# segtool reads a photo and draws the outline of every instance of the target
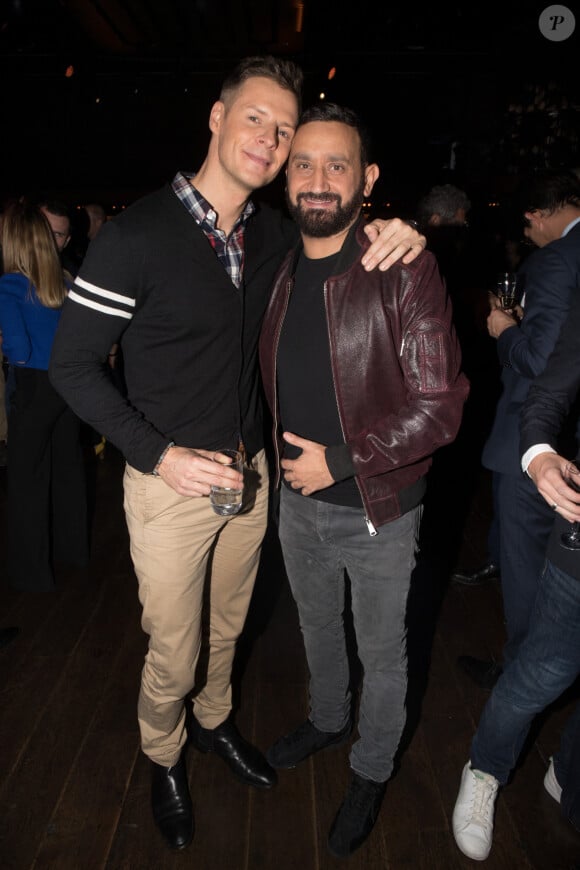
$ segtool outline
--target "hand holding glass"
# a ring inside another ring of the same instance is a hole
[[[573,522],[570,529],[561,535],[561,543],[564,548],[572,550],[580,550],[580,522]],[[571,461],[567,468],[566,482],[575,492],[580,493],[580,466],[578,461]]]
[[[215,513],[221,516],[229,516],[237,514],[242,507],[243,485],[237,489],[212,485],[209,497],[212,507]],[[228,466],[242,474],[243,474],[243,460],[242,455],[239,451],[227,448],[217,451],[214,461]]]
[[[513,310],[517,304],[516,287],[516,277],[515,273],[509,272],[505,272],[499,276],[497,284],[497,295],[500,301],[502,310]]]

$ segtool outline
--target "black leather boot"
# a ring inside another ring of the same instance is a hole
[[[151,796],[153,817],[165,840],[172,849],[183,849],[192,841],[194,830],[194,825],[191,800],[187,779],[185,764],[182,756],[174,766],[167,768],[152,761]]]
[[[379,813],[386,787],[386,782],[377,782],[363,778],[353,772],[350,784],[343,802],[339,809],[333,822],[329,833],[328,844],[329,851],[335,856],[341,858],[347,857],[362,845],[372,831]]]
[[[204,729],[193,716],[190,728],[190,738],[195,747],[203,753],[214,752],[226,763],[235,776],[243,782],[258,788],[265,789],[273,787],[277,782],[277,774],[260,751],[241,736],[233,722],[227,720],[215,729]]]

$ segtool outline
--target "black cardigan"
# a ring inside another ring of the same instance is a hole
[[[199,226],[169,185],[142,199],[104,226],[90,248],[64,308],[53,349],[49,374],[54,385],[77,414],[119,448],[132,466],[149,473],[170,440],[181,446],[210,449],[234,444],[240,432],[249,451],[254,453],[264,445],[256,354],[259,332],[272,281],[284,254],[297,238],[293,224],[271,208],[258,206],[245,231],[244,279],[239,290],[235,288]],[[112,343],[122,342],[127,400],[114,388],[104,363]]]

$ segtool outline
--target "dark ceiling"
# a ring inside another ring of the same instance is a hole
[[[542,42],[537,33],[538,14],[546,4],[503,3],[499,12],[497,5],[487,3],[443,2],[410,8],[404,4],[359,0],[356,6],[339,0],[200,0],[1,0],[0,53],[3,63],[28,58],[30,75],[59,63],[74,58],[90,63],[100,71],[121,71],[141,63],[155,66],[159,71],[177,62],[192,70],[211,69],[250,53],[268,52],[300,55],[305,62],[315,64],[331,55],[372,60],[373,56],[409,52],[420,69],[424,53],[435,55],[488,56],[507,49],[517,57],[521,48],[538,49]]]
[[[355,5],[335,0],[53,0],[0,0],[0,63],[3,127],[2,192],[38,185],[76,190],[146,188],[165,180],[177,167],[194,168],[203,155],[208,139],[206,117],[224,75],[242,56],[267,52],[290,57],[304,66],[306,103],[316,99],[322,90],[332,99],[351,104],[369,119],[381,143],[384,176],[394,182],[402,174],[419,184],[442,165],[454,139],[468,142],[501,136],[502,116],[511,101],[540,82],[568,93],[576,102],[578,33],[563,43],[549,43],[538,31],[538,16],[547,3],[505,4],[432,3],[419,13],[417,5],[360,0]],[[329,68],[336,67],[336,77],[328,81]]]

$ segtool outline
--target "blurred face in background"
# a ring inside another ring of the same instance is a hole
[[[88,238],[92,241],[96,236],[101,228],[107,220],[107,216],[103,207],[97,204],[88,204],[84,206],[90,222],[88,233]]]
[[[54,214],[48,211],[44,206],[40,209],[46,218],[52,230],[59,253],[62,252],[70,240],[70,221],[68,217]]]
[[[553,241],[560,238],[562,230],[561,225],[560,210],[552,211],[538,209],[524,213],[524,236],[535,245],[540,248]]]

